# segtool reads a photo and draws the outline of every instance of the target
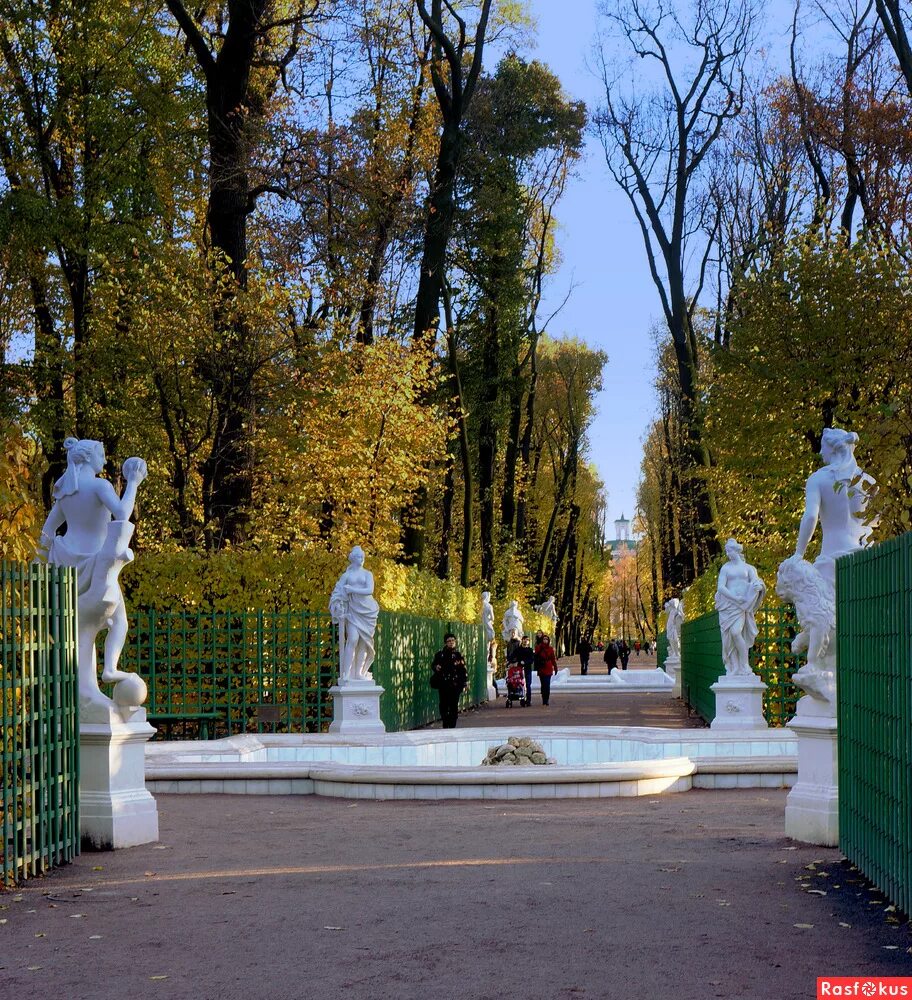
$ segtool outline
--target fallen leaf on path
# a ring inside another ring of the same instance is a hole
[[[807,923],[794,923],[793,927],[801,929],[812,929],[815,925]]]
[[[28,968],[27,966],[27,971],[38,971],[42,969],[42,967],[40,966],[29,966]]]
[[[76,913],[74,914],[69,914],[70,918],[74,918],[74,919],[86,917],[86,914],[80,913]]]
[[[97,935],[91,935],[88,940],[99,940],[103,938],[101,937],[103,936],[95,934]]]
[[[44,932],[40,932],[33,935],[37,938],[43,938],[47,936]]]
[[[839,926],[845,928],[851,928],[852,924],[844,922],[839,922]]]
[[[147,871],[143,874],[147,877],[152,877],[156,876],[157,873],[152,871]]]
[[[343,930],[343,927],[337,926],[325,925],[324,929],[332,931],[339,931]]]
[[[168,979],[168,975],[154,975],[149,977],[151,981],[160,981]]]
[[[886,945],[888,946],[883,946],[885,951],[886,950],[898,950],[899,946],[895,945]]]
[[[814,894],[822,896],[826,896],[827,892],[822,890],[816,889],[809,889],[807,894]]]

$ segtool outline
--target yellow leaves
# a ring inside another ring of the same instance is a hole
[[[2,438],[0,442],[0,559],[29,560],[34,556],[40,516],[36,500],[31,491],[31,472],[38,455],[37,446],[33,440],[25,436],[17,425],[9,423],[0,427]]]

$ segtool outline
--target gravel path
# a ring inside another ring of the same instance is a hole
[[[0,899],[0,978],[3,996],[23,1000],[115,1000],[162,997],[171,1000],[296,1000],[303,997],[367,1000],[612,998],[698,1000],[710,997],[803,1000],[815,996],[815,977],[826,974],[912,974],[908,927],[890,921],[884,902],[831,850],[796,846],[782,836],[785,791],[696,791],[657,798],[480,803],[354,802],[306,797],[160,796],[162,843],[124,851],[84,855],[74,864]]]

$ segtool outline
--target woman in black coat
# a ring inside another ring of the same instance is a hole
[[[467,684],[467,672],[464,658],[457,647],[455,634],[449,633],[444,637],[444,648],[436,653],[432,665],[432,672],[429,685],[438,691],[440,714],[444,728],[455,728],[457,723],[459,699]]]

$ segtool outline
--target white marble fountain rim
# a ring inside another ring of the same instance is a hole
[[[726,776],[725,783],[739,775],[792,774],[797,768],[794,737],[790,730],[762,730],[710,734],[710,729],[675,730],[640,727],[512,727],[439,731],[417,731],[356,738],[324,734],[243,735],[215,741],[184,741],[147,744],[146,763],[147,779],[155,783],[191,783],[240,780],[310,779],[315,782],[430,785],[561,784],[579,782],[612,782],[688,776],[700,773]],[[339,761],[253,760],[253,755],[271,748],[320,747],[405,747],[480,741],[495,746],[513,735],[559,740],[605,739],[681,747],[680,754],[619,761],[524,767],[479,767],[477,762],[470,765],[351,763]],[[220,760],[201,760],[212,754],[226,755]]]

